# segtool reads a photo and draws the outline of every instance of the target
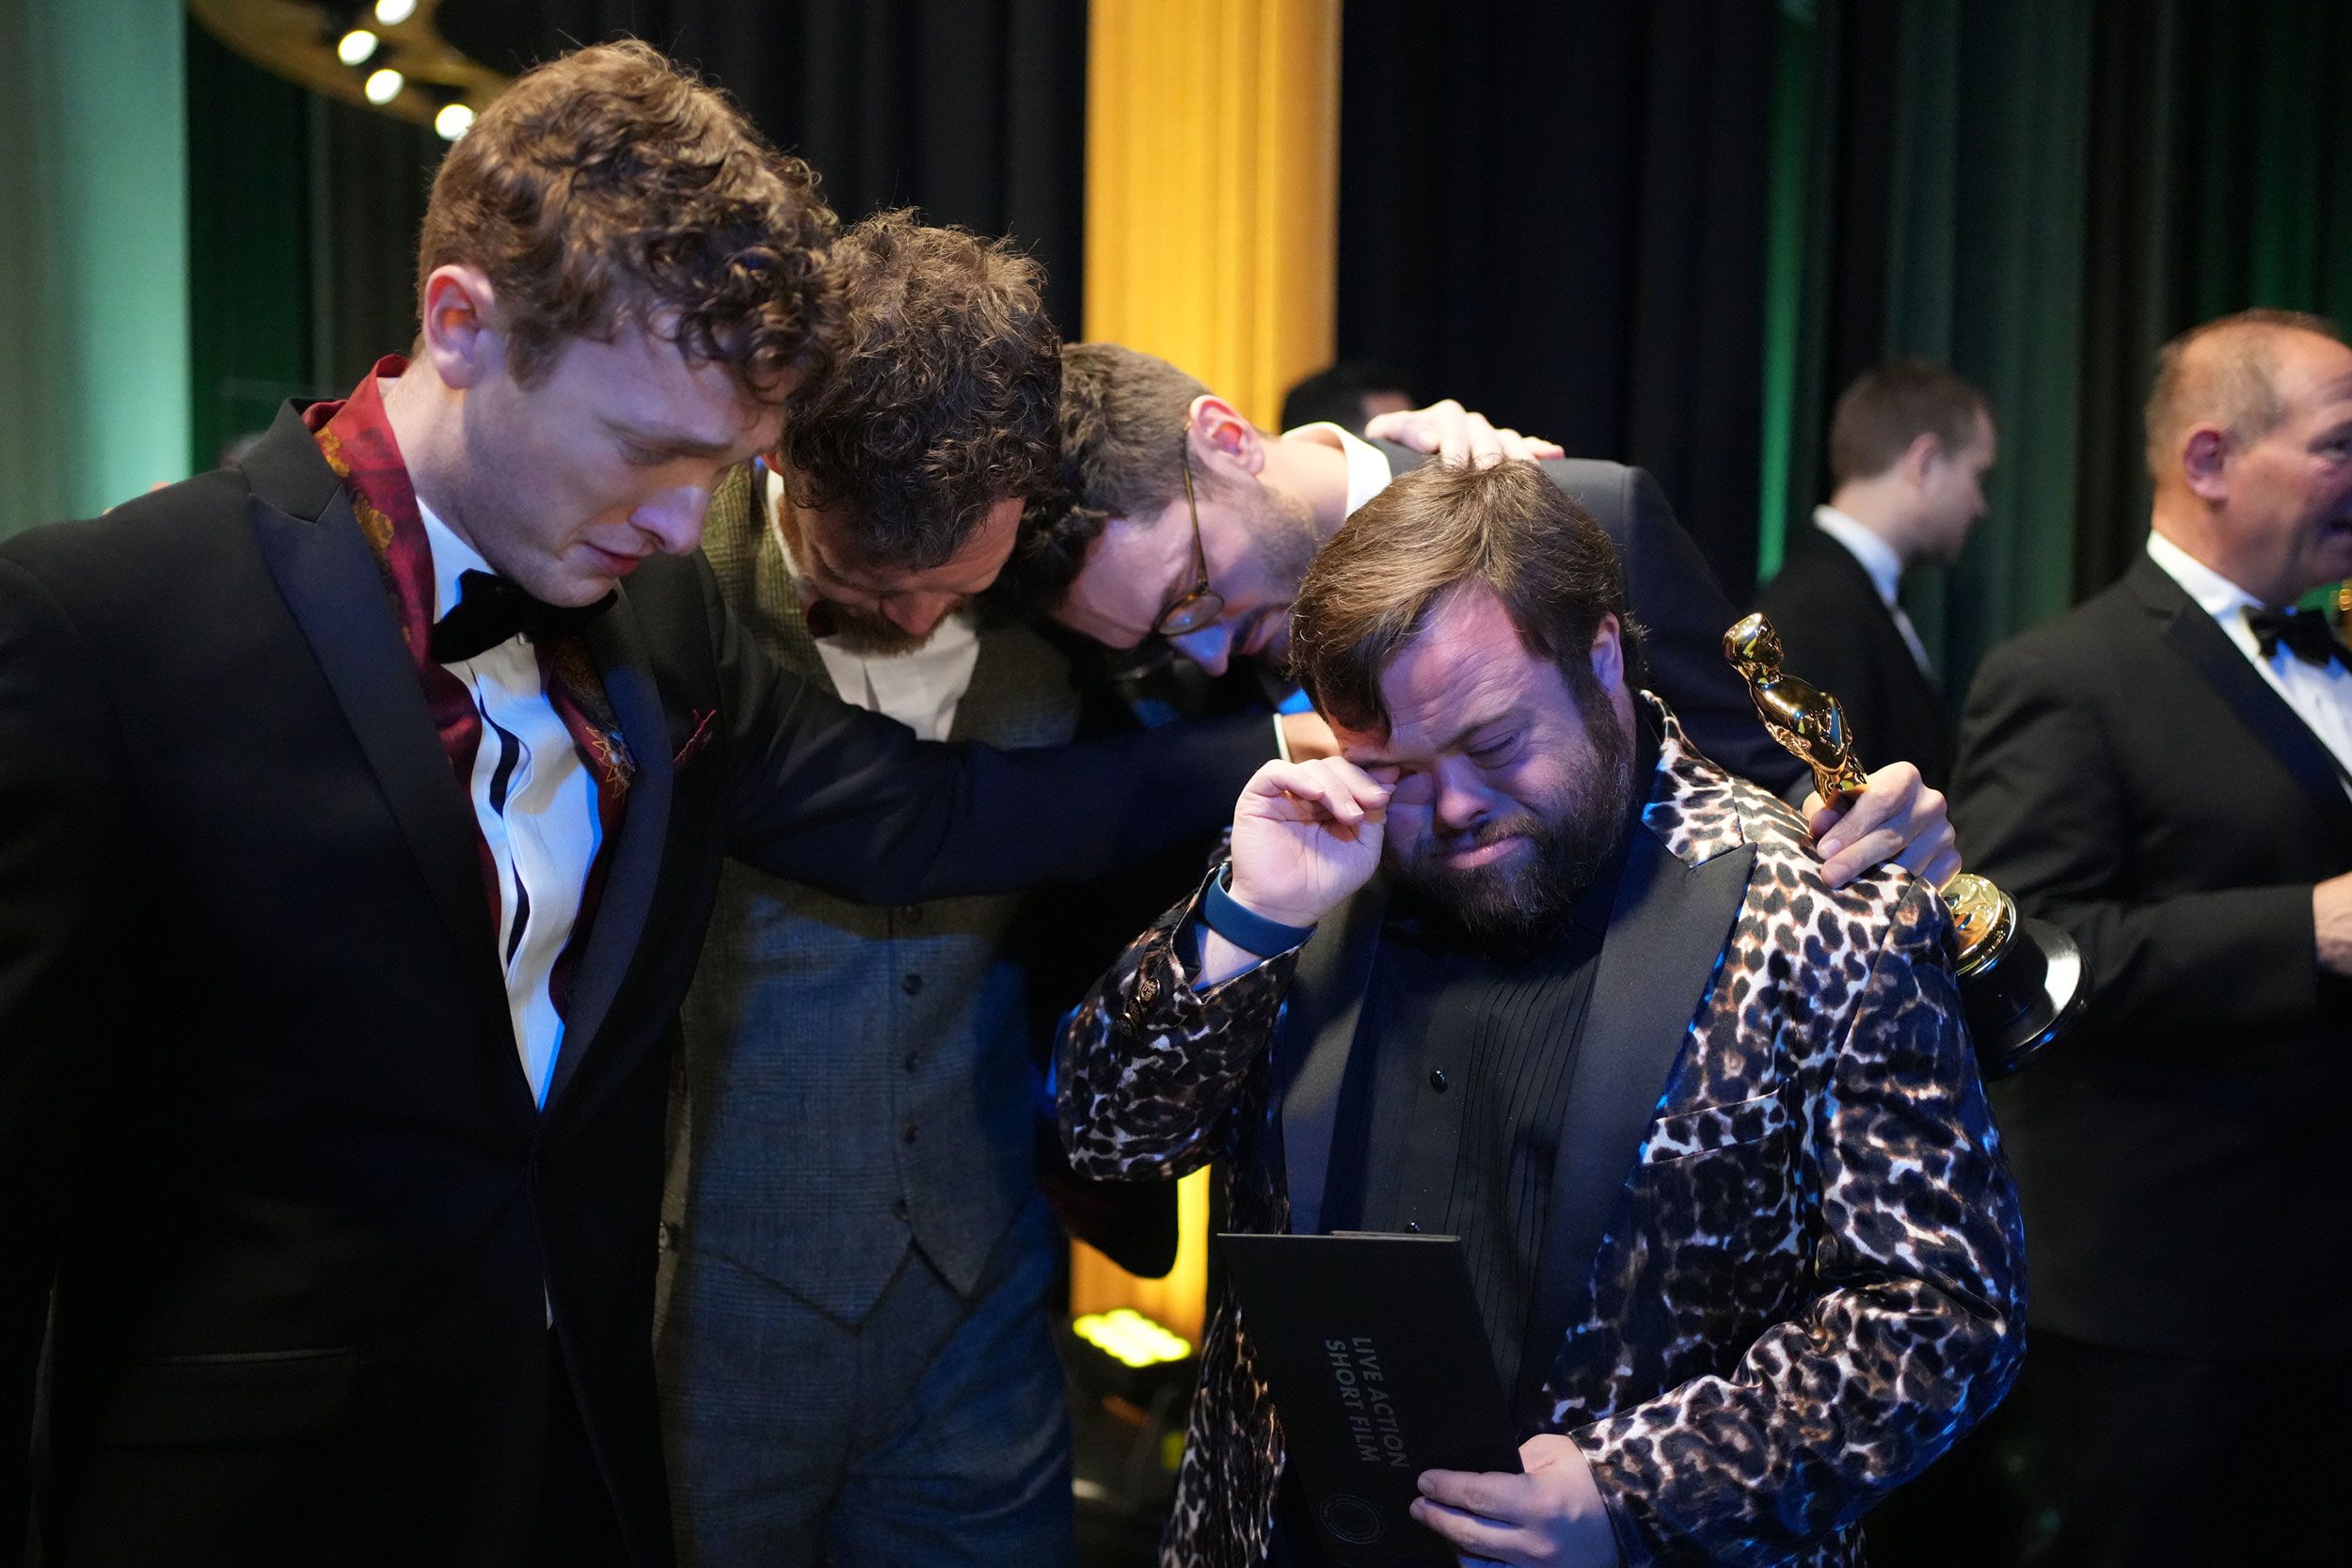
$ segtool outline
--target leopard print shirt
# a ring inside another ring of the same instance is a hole
[[[1794,812],[1697,754],[1663,705],[1651,699],[1664,739],[1643,823],[1691,866],[1751,844],[1756,854],[1727,947],[1695,1015],[1594,1263],[1587,1311],[1567,1331],[1546,1386],[1551,1427],[1577,1441],[1592,1463],[1629,1568],[1656,1563],[1858,1564],[1865,1511],[1935,1458],[2002,1397],[2023,1358],[2023,1243],[2018,1211],[1961,1018],[1946,912],[1931,889],[1887,866],[1831,892]],[[1268,1102],[1273,1044],[1295,953],[1196,993],[1185,980],[1175,940],[1196,916],[1187,900],[1133,942],[1066,1028],[1060,1046],[1060,1115],[1073,1163],[1089,1175],[1147,1178],[1221,1161],[1232,1228],[1281,1232],[1289,1219],[1278,1107]],[[1229,1297],[1214,1310],[1162,1563],[1232,1568],[1263,1561],[1284,1452],[1280,1422]]]

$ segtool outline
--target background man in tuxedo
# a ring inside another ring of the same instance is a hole
[[[1183,783],[1263,755],[1262,722],[1164,740],[1021,753],[927,744],[773,668],[727,616],[694,546],[718,477],[778,441],[779,405],[834,329],[822,250],[833,228],[805,166],[765,147],[726,103],[632,43],[582,51],[520,79],[444,158],[421,238],[419,357],[381,362],[347,402],[289,409],[241,465],[0,546],[0,1550],[14,1559],[31,1500],[48,1561],[660,1564],[671,1553],[649,1340],[668,1050],[726,851],[834,893],[890,903],[1096,874],[1127,852],[1188,835]],[[51,1329],[44,1470],[36,1490],[24,1465],[44,1319]]]
[[[1316,558],[1292,617],[1298,669],[1349,759],[1267,766],[1238,802],[1228,863],[1129,948],[1063,1037],[1060,1108],[1073,1160],[1104,1175],[1154,1175],[1222,1159],[1233,1229],[1435,1231],[1461,1237],[1489,1347],[1525,1433],[1523,1475],[1425,1473],[1415,1514],[1472,1560],[1586,1565],[1679,1560],[1851,1561],[1856,1519],[1993,1406],[2016,1369],[2022,1281],[2017,1213],[1957,1004],[1944,909],[1927,885],[1883,867],[1832,895],[1794,813],[1696,753],[1667,706],[1630,687],[1635,639],[1617,560],[1602,531],[1537,474],[1509,465],[1487,471],[1422,467],[1365,506]],[[1283,1432],[1227,1300],[1210,1328],[1165,1563],[1323,1562],[1304,1498],[1282,1485]]]
[[[2297,1561],[2328,1528],[2352,1447],[2339,1415],[2352,1392],[2352,1323],[2338,1310],[2352,1275],[2336,1220],[2352,1203],[2352,1138],[2342,1108],[2352,1083],[2352,679],[2325,619],[2286,609],[2316,586],[2352,575],[2352,353],[2324,322],[2254,310],[2192,330],[2164,348],[2146,420],[2153,495],[2148,551],[2119,582],[2068,614],[1994,651],[1970,691],[1956,782],[1961,833],[1985,873],[2080,942],[2092,975],[2090,1010],[2067,1047],[1996,1096],[2034,1243],[2033,1356],[2019,1407],[2042,1437],[2061,1509],[2058,1560],[2075,1565]]]
[[[1995,429],[1979,390],[1941,365],[1908,358],[1868,370],[1840,395],[1832,420],[1828,451],[1835,488],[1830,503],[1815,510],[1811,537],[1792,541],[1787,564],[1758,594],[1788,654],[1788,670],[1838,697],[1855,732],[1858,756],[1870,768],[1901,759],[1916,763],[1931,786],[1944,787],[1948,776],[1952,739],[1926,651],[1897,596],[1902,575],[1915,564],[1955,562],[1984,506],[1980,482],[1995,459]]]
[[[1011,575],[1065,626],[1114,649],[1134,649],[1157,637],[1215,676],[1239,659],[1269,699],[1304,705],[1287,673],[1289,609],[1317,551],[1354,512],[1427,457],[1391,441],[1367,442],[1327,423],[1268,437],[1201,383],[1165,360],[1099,342],[1064,351],[1060,495],[1055,516],[1026,530]],[[1673,705],[1699,749],[1738,773],[1794,797],[1807,773],[1762,730],[1745,689],[1722,656],[1721,636],[1736,617],[1653,479],[1636,467],[1558,457],[1553,447],[1541,471],[1598,522],[1624,562],[1633,612],[1645,629],[1646,682]],[[1834,886],[1889,858],[1939,880],[1959,867],[1942,797],[1906,762],[1875,772],[1868,792],[1840,817],[1806,802]]]

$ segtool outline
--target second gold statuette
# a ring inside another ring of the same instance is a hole
[[[2056,1042],[2078,1017],[2088,998],[2088,978],[2079,949],[2068,934],[2045,921],[2021,916],[2010,896],[1982,877],[1962,871],[1940,889],[1954,924],[1959,945],[1958,978],[1982,1075],[1989,1080],[2015,1073]],[[1724,654],[1747,682],[1753,702],[1767,729],[1783,747],[1810,766],[1823,801],[1841,808],[1859,795],[1867,781],[1856,759],[1842,708],[1835,697],[1781,670],[1784,651],[1768,619],[1754,613],[1736,624],[1724,636]]]

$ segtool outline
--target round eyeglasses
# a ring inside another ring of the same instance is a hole
[[[1184,493],[1190,518],[1195,581],[1187,591],[1167,606],[1152,625],[1152,631],[1163,638],[1172,638],[1197,632],[1214,624],[1224,613],[1225,600],[1210,587],[1186,439],[1180,449]]]

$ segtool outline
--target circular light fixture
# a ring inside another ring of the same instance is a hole
[[[400,95],[405,84],[402,72],[386,67],[372,73],[366,79],[363,91],[370,103],[380,106],[389,103]]]
[[[452,103],[442,107],[436,116],[434,126],[436,132],[445,139],[453,142],[463,136],[474,124],[475,113],[469,106],[462,103]]]
[[[376,54],[380,40],[374,33],[364,28],[355,28],[342,35],[336,47],[337,56],[345,66],[358,67]]]
[[[414,13],[417,8],[416,0],[376,0],[374,15],[377,22],[384,26],[396,26],[409,19]]]

